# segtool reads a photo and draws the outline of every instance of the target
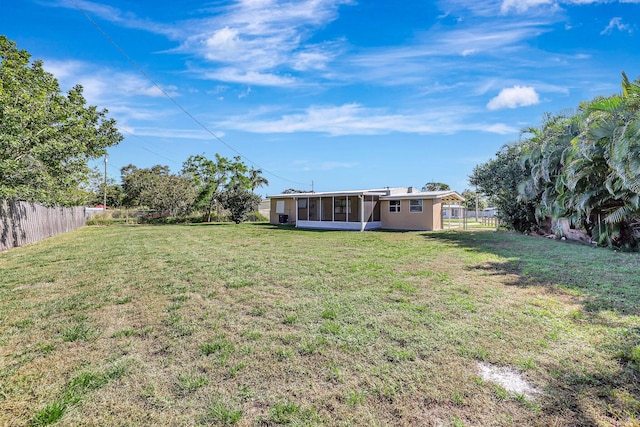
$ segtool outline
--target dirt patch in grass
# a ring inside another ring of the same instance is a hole
[[[519,395],[523,395],[528,398],[532,398],[541,392],[528,383],[520,373],[510,368],[496,366],[485,363],[479,362],[478,367],[480,377],[485,381],[489,381],[504,387],[506,391]]]

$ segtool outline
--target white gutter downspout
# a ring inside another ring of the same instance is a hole
[[[299,221],[298,220],[298,200],[296,196],[294,196],[294,201],[295,217],[296,223],[295,228],[298,228]]]

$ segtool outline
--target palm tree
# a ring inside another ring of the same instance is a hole
[[[601,244],[635,246],[640,243],[640,80],[631,83],[623,72],[622,94],[605,98],[601,97],[582,104],[578,114],[547,116],[541,127],[522,131],[533,136],[523,142],[527,150],[520,160],[523,168],[530,171],[527,177],[518,187],[520,200],[537,203],[536,214],[537,218],[552,217],[565,217],[584,228]]]
[[[256,188],[264,186],[269,184],[268,180],[262,176],[262,170],[251,167],[249,171],[249,176],[251,191],[254,192]]]
[[[523,129],[523,133],[532,135],[524,144],[528,151],[521,157],[521,164],[524,170],[529,170],[531,175],[518,186],[520,200],[537,203],[536,214],[537,218],[554,217],[569,217],[573,214],[563,201],[565,194],[565,181],[563,177],[563,171],[566,160],[573,150],[571,141],[579,132],[578,122],[575,114],[569,113],[563,113],[555,116],[547,115],[542,125],[538,128]]]
[[[640,241],[640,80],[631,83],[623,72],[622,94],[606,98],[599,98],[586,105],[585,118],[587,125],[575,143],[577,154],[575,164],[569,164],[569,170],[574,176],[569,183],[572,190],[583,195],[578,201],[586,216],[591,218],[598,226],[594,231],[600,243],[611,245],[636,246]]]

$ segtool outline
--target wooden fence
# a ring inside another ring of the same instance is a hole
[[[59,207],[53,208],[48,208],[35,203],[6,201],[0,201],[0,251],[37,242],[46,238],[78,229],[85,225],[85,218],[84,207],[63,208]]]
[[[481,220],[483,226],[487,226],[497,228],[500,226],[500,220],[496,217],[482,217]]]

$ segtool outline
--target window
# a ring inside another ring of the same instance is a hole
[[[410,206],[409,210],[410,212],[421,213],[423,212],[423,201],[421,200],[410,200]]]
[[[389,203],[389,212],[394,212],[399,213],[400,211],[400,200],[390,200]]]
[[[334,201],[334,212],[337,214],[341,214],[348,213],[347,206],[347,199],[345,198],[335,198]]]
[[[285,212],[285,201],[283,200],[277,200],[276,203],[276,213],[279,214],[284,214]]]

